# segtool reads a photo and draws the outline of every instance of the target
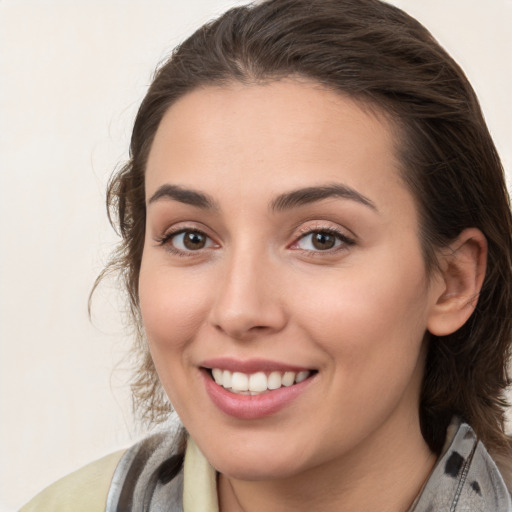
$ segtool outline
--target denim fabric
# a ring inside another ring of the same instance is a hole
[[[512,512],[511,498],[499,470],[474,432],[467,424],[454,420],[448,430],[445,448],[420,494],[409,512]],[[183,512],[183,455],[175,453],[171,434],[158,434],[144,440],[126,452],[114,474],[105,512]],[[195,492],[194,482],[189,482],[190,491]],[[215,494],[215,487],[205,491]]]
[[[448,432],[455,430],[453,437],[443,452],[418,499],[410,512],[512,512],[511,498],[499,470],[483,445],[477,438],[471,427],[464,423],[452,423]]]

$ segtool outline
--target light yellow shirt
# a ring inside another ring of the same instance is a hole
[[[19,511],[21,512],[104,512],[111,481],[116,467],[124,452],[119,451],[96,461],[70,474],[51,485],[35,497]],[[203,455],[193,441],[189,438],[185,455],[184,470],[184,512],[219,512],[217,501],[216,478],[216,472]]]
[[[20,512],[104,512],[112,475],[124,451],[119,451],[96,461],[64,477],[48,487],[36,496],[22,508]]]
[[[216,472],[201,452],[193,440],[189,437],[188,441],[184,465],[184,491],[183,495],[184,505],[184,512],[219,512],[216,481],[217,477]]]

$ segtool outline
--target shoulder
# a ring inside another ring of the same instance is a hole
[[[68,512],[72,510],[76,512],[89,512],[104,511],[106,500],[114,472],[125,451],[119,451],[102,458],[70,474],[51,485],[36,496],[22,508],[20,512]]]
[[[469,425],[456,420],[450,425],[445,448],[439,459],[420,496],[413,512],[426,512],[432,510],[443,512],[453,511],[490,512],[512,512],[512,504],[510,495],[500,472],[484,446],[479,440]]]
[[[127,512],[159,508],[164,501],[169,510],[182,512],[183,478],[183,464],[184,454],[178,441],[180,437],[171,432],[160,432],[144,439],[128,449],[111,454],[72,473],[53,484],[41,492],[22,508],[19,512],[100,512],[120,510]]]

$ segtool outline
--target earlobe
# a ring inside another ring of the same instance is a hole
[[[476,306],[485,275],[487,258],[487,241],[482,232],[476,228],[468,228],[462,232],[450,246],[442,251],[440,257],[440,274],[437,282],[438,286],[434,286],[434,301],[429,316],[427,326],[428,331],[437,336],[445,336],[454,332],[461,327],[470,317]]]

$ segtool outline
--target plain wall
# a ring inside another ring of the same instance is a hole
[[[132,418],[126,382],[129,374],[126,353],[131,341],[123,326],[122,306],[114,285],[102,287],[95,301],[92,324],[87,315],[88,293],[117,238],[107,224],[104,205],[104,191],[111,171],[126,158],[132,121],[157,63],[181,40],[201,24],[229,6],[244,3],[225,0],[73,0],[0,0],[0,447],[0,511],[13,510],[55,479],[102,455],[128,445],[143,433]],[[397,0],[393,2],[419,18],[462,65],[478,93],[491,130],[507,170],[512,170],[512,67],[509,60],[512,53],[512,0]]]

